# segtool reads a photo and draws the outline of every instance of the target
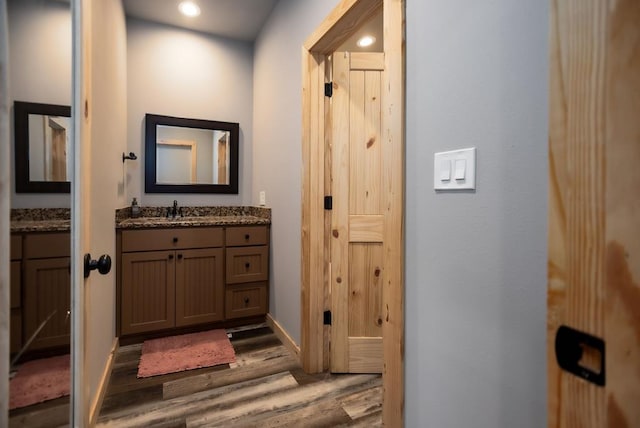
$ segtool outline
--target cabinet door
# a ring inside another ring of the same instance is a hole
[[[262,281],[268,280],[268,246],[254,246],[252,247],[244,247],[226,248],[226,254],[227,258],[226,265],[226,279],[228,284]]]
[[[209,322],[219,321],[224,318],[224,293],[223,270],[223,252],[221,248],[182,250],[176,251],[176,305],[175,309],[177,326],[184,326]]]
[[[70,319],[66,316],[70,306],[70,257],[64,257],[56,258],[29,260],[25,261],[25,274],[23,312],[24,321],[23,340],[26,342],[48,316],[53,313],[53,315],[30,345],[29,350],[69,345]]]
[[[175,251],[156,251],[154,252],[135,252],[122,254],[122,292],[121,319],[122,334],[130,334],[147,332],[175,327]]]

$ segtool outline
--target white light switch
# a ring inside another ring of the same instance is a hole
[[[266,196],[265,191],[260,191],[259,194],[259,205],[261,206],[265,206],[266,202]]]
[[[446,160],[441,162],[440,180],[443,181],[447,181],[451,179],[451,162],[450,160]]]
[[[457,180],[464,180],[465,178],[466,164],[466,160],[464,159],[456,159],[455,162],[455,169],[454,178]]]
[[[475,189],[476,148],[468,148],[451,151],[434,153],[434,189],[439,190],[452,190]]]

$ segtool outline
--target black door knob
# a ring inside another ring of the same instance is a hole
[[[93,260],[88,252],[84,257],[84,277],[88,278],[92,270],[96,270],[97,269],[99,273],[104,275],[110,272],[111,267],[112,263],[111,259],[109,255],[101,255],[98,260]]]

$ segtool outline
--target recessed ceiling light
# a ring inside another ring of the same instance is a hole
[[[371,46],[374,42],[375,44],[376,39],[375,37],[370,35],[367,35],[362,37],[357,41],[357,45],[360,47],[366,47]]]
[[[184,1],[179,4],[178,8],[181,13],[186,16],[190,17],[194,17],[199,16],[201,12],[199,6],[193,2],[189,1]]]

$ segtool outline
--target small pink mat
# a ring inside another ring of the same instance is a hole
[[[67,353],[66,355],[30,361],[19,366],[16,376],[10,382],[10,398],[9,408],[12,409],[23,407],[64,396],[69,395],[70,391],[70,357]]]
[[[203,332],[175,336],[145,341],[143,344],[137,377],[141,378],[165,374],[235,362],[235,352],[224,330],[220,329]]]

